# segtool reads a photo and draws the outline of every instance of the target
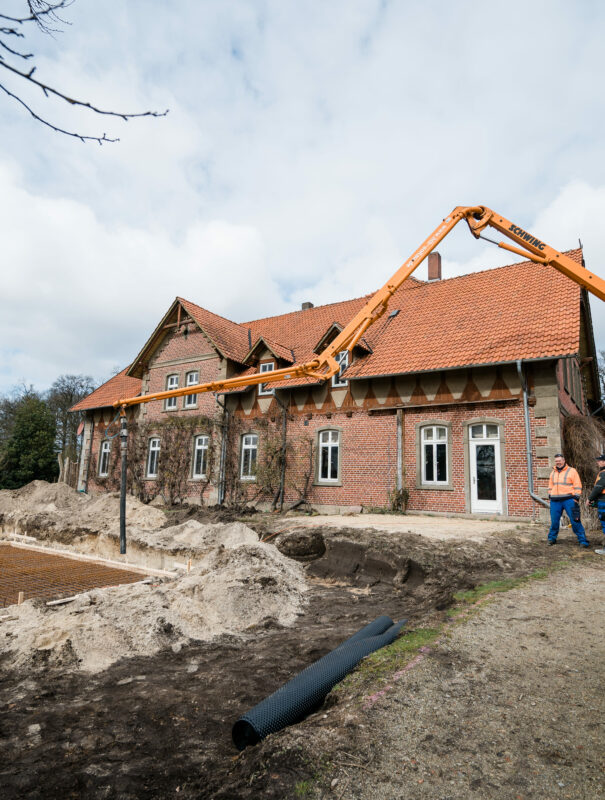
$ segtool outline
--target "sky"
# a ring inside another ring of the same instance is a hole
[[[132,361],[177,295],[239,322],[299,309],[304,300],[318,305],[359,296],[378,289],[456,205],[487,205],[557,249],[576,249],[581,238],[588,269],[605,278],[605,60],[601,49],[605,30],[605,5],[597,0],[492,3],[394,0],[183,0],[176,4],[150,0],[77,0],[61,13],[65,22],[52,37],[29,29],[25,46],[35,53],[36,77],[72,96],[113,111],[169,111],[167,117],[121,120],[84,111],[50,98],[0,69],[0,81],[54,124],[83,134],[117,136],[121,141],[101,146],[60,135],[32,119],[23,108],[0,91],[0,395],[23,383],[44,390],[61,374],[88,374],[100,383]],[[519,260],[485,242],[476,242],[462,223],[439,247],[446,278]],[[605,349],[605,306],[594,297],[591,303],[597,349]],[[0,0],[0,13],[20,12],[25,4],[19,0]],[[425,263],[416,277],[427,278]]]

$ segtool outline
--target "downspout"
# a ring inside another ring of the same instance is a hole
[[[403,426],[402,421],[403,413],[403,409],[397,409],[397,434],[396,432],[397,455],[396,489],[398,493],[403,489],[403,449],[402,432]]]
[[[531,446],[531,436],[529,411],[527,385],[522,370],[522,361],[517,359],[516,364],[517,370],[522,387],[524,412],[526,443],[526,454],[528,478],[528,489],[530,497],[545,508],[549,508],[548,503],[534,493],[533,472],[533,464]]]
[[[229,412],[226,406],[226,400],[222,404],[215,394],[216,403],[223,409],[223,419],[221,423],[221,450],[219,468],[218,493],[218,503],[221,507],[224,503],[225,497],[225,479],[226,465],[227,439],[229,420]]]

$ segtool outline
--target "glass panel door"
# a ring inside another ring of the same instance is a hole
[[[491,433],[490,440],[473,438],[470,442],[471,511],[479,513],[502,513],[502,494],[500,460],[500,449],[499,442],[494,440]]]

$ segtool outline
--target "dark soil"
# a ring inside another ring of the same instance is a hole
[[[17,674],[6,659],[0,666],[0,781],[2,799],[131,798],[286,798],[300,796],[302,782],[314,774],[335,747],[354,753],[356,732],[347,727],[347,702],[343,698],[309,717],[306,721],[238,754],[231,740],[231,727],[240,715],[371,620],[382,614],[408,619],[408,629],[440,621],[455,592],[492,579],[528,574],[552,559],[552,551],[522,531],[483,544],[430,541],[416,535],[332,529],[319,536],[303,529],[273,538],[281,551],[306,563],[310,580],[309,605],[292,628],[268,627],[247,634],[244,638],[226,637],[207,643],[195,643],[175,653],[169,648],[151,657],[126,660],[97,675],[53,672],[40,664]],[[279,519],[255,525],[254,518],[246,520],[264,534],[279,529]],[[573,543],[561,542],[557,558],[572,554]],[[332,734],[325,740],[325,713],[329,713]]]
[[[216,505],[208,506],[194,505],[161,506],[166,514],[167,518],[164,527],[170,527],[191,519],[205,523],[228,523],[245,518],[247,524],[250,518],[258,513],[256,508],[252,506],[240,506],[236,505],[224,506]]]

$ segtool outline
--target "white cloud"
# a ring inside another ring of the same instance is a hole
[[[253,226],[236,225],[219,220],[192,225],[179,245],[161,231],[147,231],[126,226],[108,227],[100,223],[88,207],[72,200],[36,196],[24,190],[15,172],[0,164],[0,183],[4,197],[12,198],[0,217],[0,231],[6,268],[0,277],[0,294],[3,299],[3,312],[0,318],[0,339],[6,384],[22,379],[40,386],[49,385],[61,372],[88,373],[103,377],[114,363],[126,364],[135,355],[178,293],[230,318],[242,318],[249,309],[251,296],[256,296],[256,307],[265,315],[282,308],[278,287],[265,268],[263,239]]]
[[[167,119],[114,122],[28,93],[37,108],[67,127],[120,136],[121,143],[102,147],[65,139],[36,124],[20,109],[3,98],[0,233],[11,274],[2,273],[2,364],[0,391],[20,377],[42,386],[62,371],[102,373],[134,355],[177,293],[234,319],[250,319],[299,307],[300,301],[327,302],[372,292],[383,283],[455,205],[484,203],[566,250],[583,238],[589,268],[605,276],[605,249],[601,227],[605,165],[602,155],[604,61],[601,54],[605,8],[549,0],[497,2],[478,7],[475,2],[410,4],[363,0],[308,4],[261,0],[183,0],[177,7],[154,0],[105,0],[102,15],[95,4],[80,0],[68,9],[72,26],[55,38],[36,37],[38,75],[99,106],[131,110],[171,108]],[[440,246],[447,275],[511,262],[511,256],[474,240],[461,227]],[[605,347],[602,306],[592,308],[600,346]],[[558,43],[554,56],[543,49],[545,40]]]

